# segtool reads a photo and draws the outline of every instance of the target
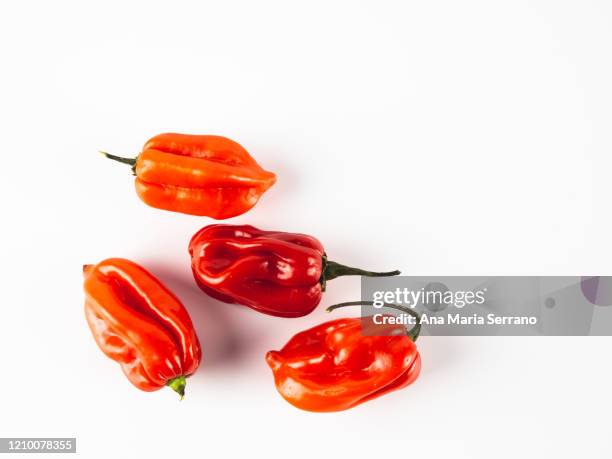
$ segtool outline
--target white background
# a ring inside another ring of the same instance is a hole
[[[610,338],[421,338],[423,373],[413,386],[345,412],[333,414],[301,413],[277,395],[263,354],[281,347],[292,334],[331,318],[320,310],[302,319],[279,319],[211,300],[193,285],[186,248],[191,234],[212,220],[151,209],[137,199],[128,167],[102,159],[97,149],[133,156],[150,136],[169,131],[226,135],[242,143],[262,165],[280,178],[251,212],[228,221],[319,236],[333,260],[374,269],[401,269],[407,275],[612,275],[611,242],[612,3],[604,1],[248,2],[3,2],[0,11],[1,235],[2,314],[0,318],[0,436],[77,436],[79,454],[85,457],[225,457],[230,454],[287,458],[346,457],[611,457]],[[81,265],[113,256],[128,257],[146,266],[178,294],[192,314],[204,349],[204,362],[181,403],[170,390],[142,393],[129,385],[117,365],[99,352],[84,321]],[[322,305],[359,298],[359,279],[345,278],[331,282]]]

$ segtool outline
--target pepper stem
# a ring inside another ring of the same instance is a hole
[[[421,315],[413,309],[388,303],[383,303],[382,307],[399,310],[412,316],[416,319],[416,322],[410,329],[406,328],[406,334],[414,343],[420,335],[421,327]],[[326,308],[326,313],[342,307],[353,306],[374,306],[374,301],[353,301],[351,302],[344,302],[333,305]]]
[[[179,394],[181,401],[184,397],[185,393],[186,381],[186,379],[184,375],[180,376],[172,379],[165,384]]]
[[[99,151],[99,153],[108,158],[119,162],[134,166],[136,163],[136,158],[130,158],[120,157],[103,151]]]
[[[395,276],[400,274],[400,270],[396,270],[387,272],[375,272],[347,266],[332,261],[328,261],[324,256],[323,262],[324,266],[323,275],[324,282],[338,277],[350,275],[356,275],[370,277],[382,277]]]
[[[136,175],[135,169],[136,167],[137,158],[127,158],[114,155],[103,151],[99,151],[99,153],[108,158],[115,161],[132,166],[132,172]]]

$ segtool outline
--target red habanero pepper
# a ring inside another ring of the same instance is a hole
[[[221,136],[207,135],[192,135],[168,133],[153,137],[145,144],[141,153],[135,158],[124,158],[102,152],[108,158],[131,165],[136,178],[135,183],[137,194],[147,204],[156,208],[217,219],[225,219],[245,213],[255,205],[263,193],[275,183],[276,175],[264,170],[241,145],[230,139]]]
[[[384,304],[389,308],[400,309],[416,318],[415,325],[408,331],[401,325],[375,325],[374,331],[385,335],[367,336],[363,331],[370,317],[336,319],[297,334],[279,351],[267,352],[266,359],[273,373],[277,390],[288,402],[300,409],[317,412],[325,412],[346,410],[364,402],[405,387],[415,381],[421,370],[421,360],[415,344],[420,331],[420,316],[413,310],[394,305]],[[372,304],[372,302],[350,302],[329,307],[328,312],[338,307],[362,304]]]
[[[85,314],[88,324],[98,346],[111,359],[119,363],[124,373],[132,384],[143,391],[154,391],[168,385],[183,398],[186,384],[186,378],[195,372],[201,362],[201,348],[189,315],[179,300],[157,279],[142,267],[126,259],[111,258],[94,265],[84,265]]]
[[[250,225],[224,225],[218,224],[204,227],[194,235],[188,248],[192,259],[192,270],[196,281],[202,290],[211,296],[224,302],[241,304],[266,314],[282,317],[298,317],[306,315],[313,311],[319,303],[326,286],[326,282],[339,276],[356,275],[376,277],[399,275],[400,271],[384,272],[372,272],[346,266],[328,260],[322,244],[313,237],[302,234],[260,230]]]

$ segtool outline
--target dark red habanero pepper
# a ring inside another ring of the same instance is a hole
[[[377,277],[398,275],[400,271],[384,272],[372,272],[346,266],[328,260],[322,244],[314,237],[302,234],[261,230],[249,225],[229,225],[215,224],[203,228],[194,235],[188,248],[192,259],[192,270],[196,281],[202,290],[211,296],[224,302],[241,304],[266,314],[282,317],[299,317],[311,313],[320,302],[328,280],[347,275],[356,275]]]
[[[108,357],[120,364],[124,373],[132,384],[143,391],[154,391],[168,386],[184,397],[186,378],[195,372],[201,362],[201,348],[189,315],[180,301],[156,278],[142,267],[126,259],[111,258],[94,265],[84,265],[85,314],[88,324],[98,346]]]
[[[266,354],[266,360],[273,373],[277,391],[290,403],[298,408],[309,411],[324,412],[345,410],[388,393],[405,387],[415,381],[421,369],[421,360],[415,344],[420,331],[420,316],[415,311],[395,305],[385,304],[385,307],[402,310],[415,318],[413,327],[408,331],[403,325],[375,325],[371,317],[336,319],[297,334],[279,351],[271,351]],[[350,302],[329,307],[328,312],[338,307],[373,303],[369,302]]]

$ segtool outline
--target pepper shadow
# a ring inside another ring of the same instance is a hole
[[[253,342],[258,338],[254,330],[241,326],[237,316],[240,312],[236,305],[223,303],[212,298],[199,289],[190,273],[186,274],[180,273],[161,263],[153,261],[143,264],[168,287],[181,301],[188,311],[197,333],[203,352],[202,365],[208,372],[229,366],[238,366],[246,356],[248,350],[253,348]],[[199,372],[193,376],[198,377]]]

